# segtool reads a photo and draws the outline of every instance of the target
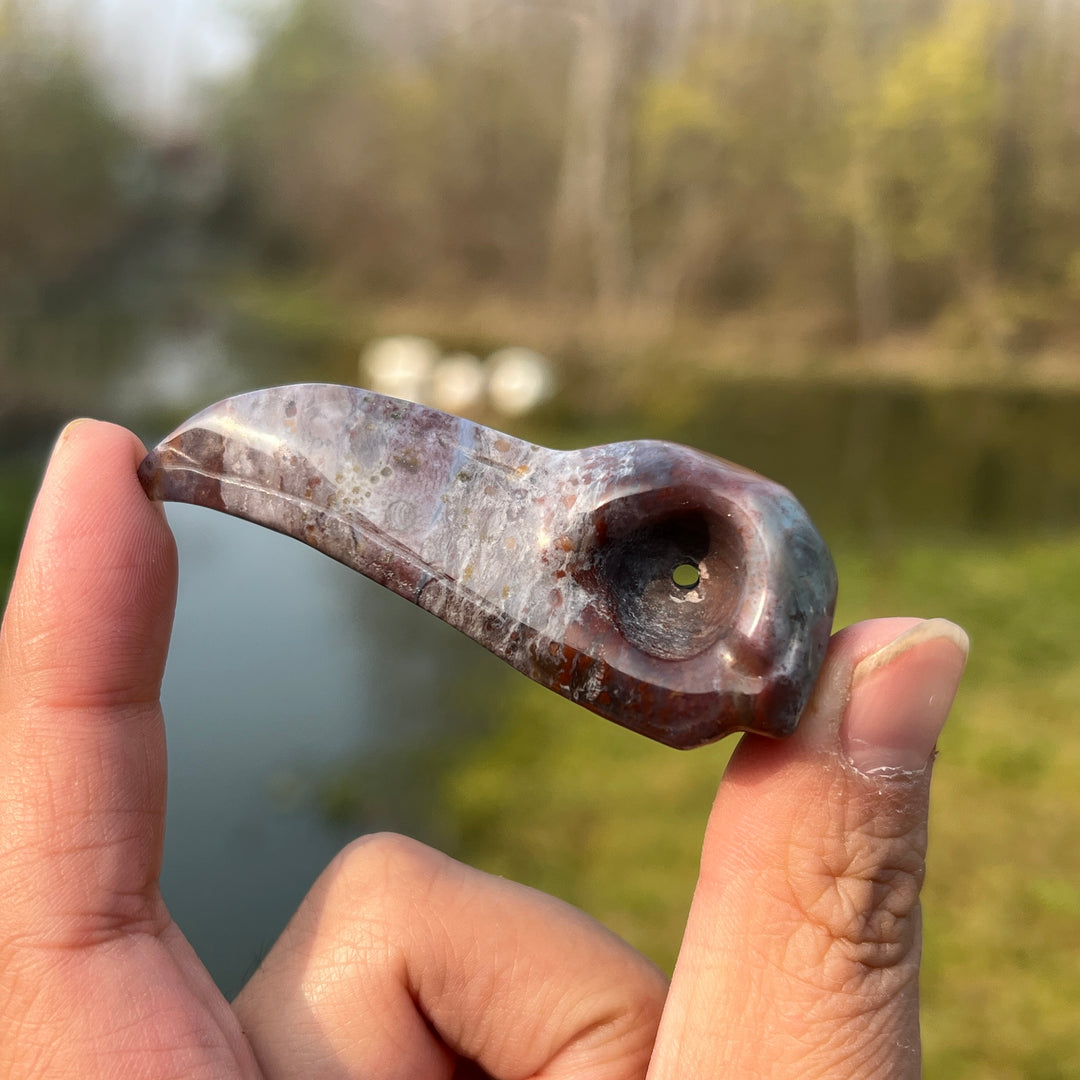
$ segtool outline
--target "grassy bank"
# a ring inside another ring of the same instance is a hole
[[[509,344],[532,347],[553,358],[567,377],[590,397],[591,412],[606,414],[651,398],[674,380],[674,389],[695,390],[715,380],[770,379],[845,385],[1080,392],[1076,333],[1064,327],[1037,335],[1021,333],[1025,321],[1001,316],[1011,330],[1000,347],[990,348],[970,321],[956,316],[916,329],[896,329],[875,340],[859,343],[847,316],[838,307],[819,304],[767,304],[710,315],[687,315],[644,300],[606,308],[530,297],[527,301],[488,291],[467,301],[461,298],[369,303],[338,298],[317,279],[242,274],[231,278],[226,293],[230,308],[241,321],[279,339],[323,351],[329,378],[350,383],[357,378],[357,356],[372,338],[399,334],[428,336],[447,352],[465,349],[481,356]]]
[[[1075,1003],[1080,999],[1080,644],[1075,603],[1080,591],[1080,535],[1041,542],[928,544],[906,548],[881,566],[854,549],[836,553],[843,587],[839,624],[886,613],[948,616],[967,627],[974,643],[968,675],[942,743],[936,775],[926,907],[927,941],[923,996],[928,1078],[1062,1078],[1080,1075]],[[444,779],[448,847],[468,861],[563,896],[590,911],[668,968],[673,963],[694,882],[702,829],[730,744],[681,755],[619,731],[511,674],[484,695],[494,734],[461,756]]]

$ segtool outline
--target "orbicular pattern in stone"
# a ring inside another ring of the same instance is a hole
[[[679,445],[643,439],[567,452],[542,448],[436,410],[351,387],[308,384],[263,390],[221,401],[184,423],[144,459],[139,476],[150,497],[208,506],[299,538],[445,620],[533,679],[612,721],[672,746],[689,749],[739,730],[780,737],[792,733],[814,685],[829,638],[837,584],[830,553],[801,506],[787,490],[746,469]]]

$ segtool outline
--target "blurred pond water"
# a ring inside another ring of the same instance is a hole
[[[260,952],[273,941],[309,886],[350,835],[319,812],[321,779],[342,761],[421,741],[431,724],[447,719],[441,700],[465,641],[440,623],[345,568],[284,537],[199,508],[171,505],[167,512],[180,549],[180,585],[174,635],[163,688],[170,758],[170,788],[163,888],[172,912],[227,993],[238,990]],[[371,826],[407,824],[383,818],[378,807],[371,807]]]

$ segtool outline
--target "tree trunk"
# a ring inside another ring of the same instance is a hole
[[[852,263],[858,336],[861,342],[873,341],[888,332],[892,319],[891,255],[880,213],[877,178],[874,170],[870,133],[861,110],[871,87],[869,52],[871,47],[863,4],[846,0],[834,0],[832,11],[831,40],[832,68],[838,75],[839,105],[847,118],[849,142],[845,212],[852,229]]]
[[[620,108],[625,75],[618,22],[613,9],[618,0],[588,0],[576,14],[578,41],[570,68],[564,150],[552,230],[551,279],[555,290],[564,295],[590,295],[603,306],[614,306],[625,299],[630,277],[630,256],[628,180],[628,138]]]
[[[856,129],[852,142],[852,153],[849,169],[852,205],[854,286],[859,340],[865,342],[876,340],[888,331],[892,318],[891,255],[880,221],[876,190],[864,133]]]

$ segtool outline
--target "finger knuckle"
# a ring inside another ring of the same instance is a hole
[[[317,904],[336,914],[329,924],[335,927],[340,939],[330,954],[339,960],[353,962],[361,959],[368,965],[396,967],[406,941],[421,930],[414,915],[423,898],[433,890],[449,859],[424,845],[407,837],[391,833],[376,833],[354,840],[339,853],[323,876]]]
[[[915,955],[919,924],[919,898],[925,872],[925,822],[905,814],[882,814],[879,806],[866,809],[838,833],[819,838],[816,844],[794,857],[789,879],[805,924],[815,936],[825,963],[822,970],[851,975],[898,968]]]
[[[438,874],[440,864],[447,858],[423,844],[403,835],[387,832],[380,832],[364,836],[352,841],[339,853],[331,868],[340,886],[367,897],[372,902],[380,902],[392,895],[397,902],[402,896],[429,882]]]

